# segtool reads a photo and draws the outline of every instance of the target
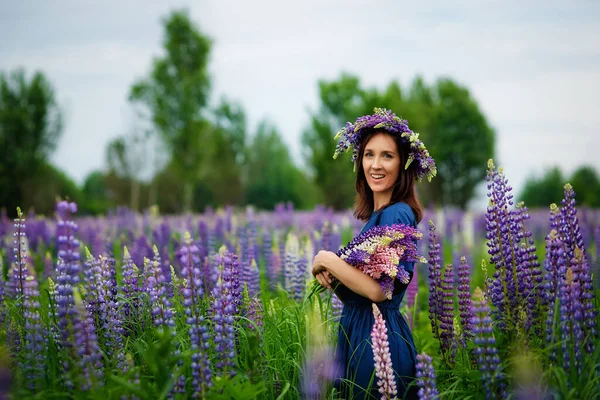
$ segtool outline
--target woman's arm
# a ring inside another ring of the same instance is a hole
[[[314,257],[312,273],[315,275],[323,271],[328,271],[332,276],[336,278],[345,286],[354,292],[375,302],[379,302],[387,300],[378,282],[358,269],[348,264],[339,258],[335,253],[322,250]]]

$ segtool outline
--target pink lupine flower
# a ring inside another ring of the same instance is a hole
[[[375,320],[371,334],[376,376],[378,379],[377,384],[382,395],[381,400],[396,399],[397,391],[394,369],[393,370],[385,321],[378,307],[373,302],[373,312]]]

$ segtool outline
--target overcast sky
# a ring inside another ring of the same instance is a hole
[[[23,65],[29,73],[38,68],[49,76],[65,114],[65,130],[52,161],[81,184],[89,172],[104,168],[104,147],[109,140],[127,131],[133,120],[127,97],[132,82],[148,73],[153,56],[161,55],[162,18],[175,8],[187,7],[198,27],[214,40],[210,69],[213,82],[212,99],[214,103],[223,95],[243,103],[253,132],[259,119],[268,118],[279,127],[296,160],[300,161],[300,135],[308,120],[308,111],[318,106],[317,79],[336,79],[342,71],[358,74],[365,85],[382,88],[394,78],[406,87],[418,73],[429,83],[446,75],[468,87],[497,133],[496,164],[502,166],[517,193],[528,175],[541,172],[548,166],[559,165],[567,174],[583,163],[600,169],[600,13],[599,0],[552,1],[324,1],[260,1],[204,0],[191,2],[147,0],[78,1],[0,0],[0,70],[7,71]]]

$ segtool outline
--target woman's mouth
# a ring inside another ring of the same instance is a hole
[[[378,181],[384,178],[386,176],[383,174],[370,174],[370,176],[374,181]]]

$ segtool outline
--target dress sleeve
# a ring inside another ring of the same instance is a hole
[[[404,224],[416,228],[416,221],[413,210],[406,203],[399,203],[383,211],[383,214],[381,218],[380,225]],[[405,269],[412,276],[414,269],[414,262],[401,262],[399,265]]]

